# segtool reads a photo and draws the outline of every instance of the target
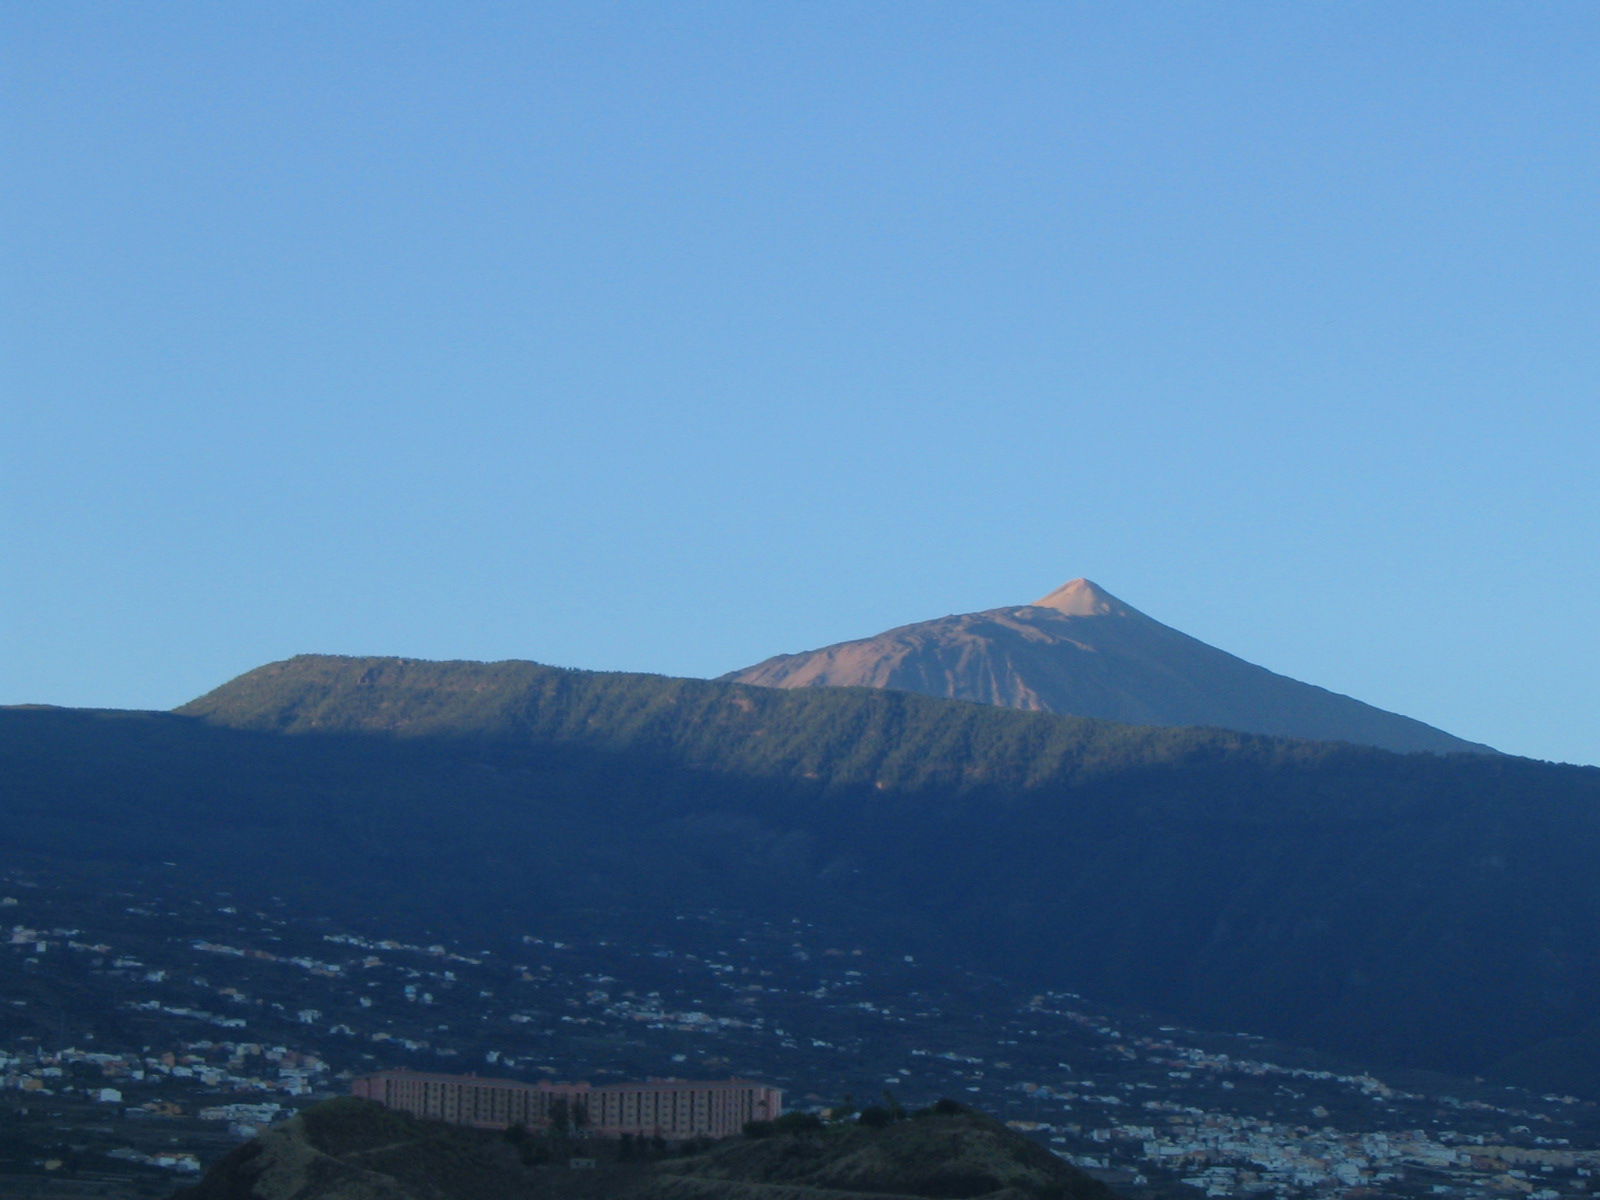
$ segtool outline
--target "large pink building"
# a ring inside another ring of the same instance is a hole
[[[673,1079],[596,1086],[585,1083],[523,1082],[392,1069],[359,1077],[352,1084],[353,1094],[417,1116],[488,1128],[505,1128],[519,1124],[535,1130],[549,1127],[554,1106],[564,1100],[572,1123],[597,1136],[659,1136],[673,1141],[697,1137],[725,1137],[740,1133],[747,1121],[774,1119],[782,1114],[782,1090],[747,1080],[691,1081]]]

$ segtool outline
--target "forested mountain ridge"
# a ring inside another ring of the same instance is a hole
[[[859,938],[1217,1027],[1253,1030],[1368,1061],[1480,1073],[1600,1093],[1600,771],[1497,756],[1411,754],[1198,729],[1132,727],[870,689],[777,689],[537,666],[304,656],[254,670],[171,715],[28,709],[0,712],[0,751],[14,851],[106,861],[170,859],[183,869],[328,909],[403,905],[475,931],[600,896],[651,913],[682,899],[823,920]]]
[[[792,691],[642,674],[579,671],[520,661],[485,663],[306,655],[257,668],[174,711],[232,728],[277,733],[356,733],[582,745],[596,749],[665,755],[678,765],[744,773],[795,776],[840,785],[918,786],[938,781],[967,787],[1033,785],[1135,766],[1180,765],[1241,753],[1270,762],[1362,760],[1370,756],[1365,748],[1257,736],[1219,729],[1136,726],[1044,713],[1005,712],[975,703],[949,703],[913,694],[867,689]]]
[[[1491,747],[1466,741],[1424,723],[1261,668],[1153,620],[1085,579],[1075,579],[1033,603],[938,618],[806,652],[780,655],[725,675],[721,679],[770,687],[865,686],[896,689],[1027,710],[1038,710],[1146,725],[1211,726],[1279,736],[1345,741],[1400,751],[1494,753]]]

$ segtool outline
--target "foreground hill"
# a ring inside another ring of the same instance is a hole
[[[23,710],[0,713],[10,852],[108,864],[160,861],[234,890],[287,898],[313,912],[410,911],[476,938],[525,929],[541,915],[598,901],[636,906],[643,920],[683,903],[819,921],[857,941],[1164,1013],[1195,1025],[1254,1031],[1366,1061],[1483,1074],[1595,1094],[1600,1062],[1600,771],[1496,756],[1397,755],[1369,748],[1181,728],[1141,728],[866,689],[777,690],[701,681],[559,670],[528,663],[444,663],[307,656],[257,669],[172,715]]]
[[[1109,1189],[993,1119],[971,1112],[922,1115],[878,1129],[853,1125],[721,1142],[699,1152],[645,1162],[615,1160],[616,1147],[608,1143],[569,1143],[571,1153],[600,1156],[597,1168],[572,1169],[563,1161],[525,1165],[510,1141],[498,1134],[419,1120],[365,1101],[342,1099],[319,1104],[244,1145],[214,1166],[200,1183],[173,1200],[536,1200],[867,1200],[966,1200],[1112,1200]]]
[[[1076,579],[1029,605],[937,618],[804,653],[781,655],[724,676],[724,680],[770,687],[867,686],[1144,725],[1210,726],[1280,736],[1343,741],[1406,752],[1494,752],[1422,723],[1266,670],[1159,623],[1084,579]]]

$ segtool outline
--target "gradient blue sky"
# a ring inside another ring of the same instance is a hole
[[[4,638],[0,701],[168,708],[260,663],[304,651],[495,659],[702,676],[922,618],[1028,601],[1081,574],[1162,621],[1260,664],[1521,754],[1600,763],[1600,206],[1600,8],[1592,3],[843,4],[91,3],[0,3],[4,57]]]

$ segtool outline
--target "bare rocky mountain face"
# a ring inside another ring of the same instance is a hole
[[[1209,726],[1254,733],[1369,745],[1401,752],[1496,753],[1491,747],[1466,741],[1424,723],[1267,670],[1190,637],[1134,609],[1085,578],[1071,581],[1031,604],[939,618],[807,652],[778,656],[723,676],[723,680],[779,688],[864,686],[1144,725]]]

